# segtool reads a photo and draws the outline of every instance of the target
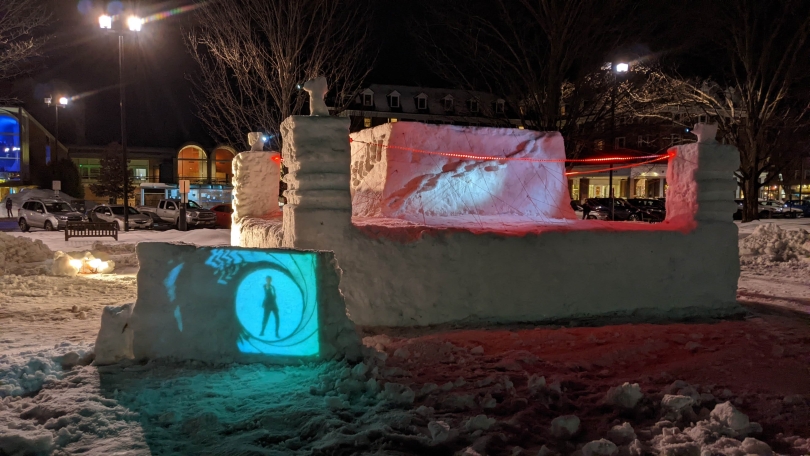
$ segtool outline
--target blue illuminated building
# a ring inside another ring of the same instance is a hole
[[[0,200],[10,193],[18,193],[22,188],[31,187],[31,179],[37,170],[47,165],[50,161],[67,156],[67,149],[61,142],[57,147],[54,135],[35,119],[28,111],[20,107],[0,107]]]

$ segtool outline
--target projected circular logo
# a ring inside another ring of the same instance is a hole
[[[273,268],[261,268],[252,271],[243,278],[238,287],[236,297],[236,315],[243,328],[253,338],[267,342],[272,342],[286,339],[294,335],[301,328],[302,322],[306,309],[305,298],[301,289],[291,276],[281,270]]]

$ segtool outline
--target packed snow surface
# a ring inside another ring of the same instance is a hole
[[[0,273],[11,273],[15,268],[21,264],[33,263],[45,261],[53,256],[53,252],[40,240],[33,240],[29,238],[14,236],[0,232]]]

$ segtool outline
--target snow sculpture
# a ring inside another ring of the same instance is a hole
[[[248,134],[248,142],[251,148],[250,150],[255,152],[262,151],[266,140],[263,132],[252,132]]]
[[[478,230],[460,223],[446,229],[410,218],[419,195],[425,195],[451,175],[473,178],[457,171],[469,163],[444,155],[431,157],[443,161],[437,169],[420,170],[400,180],[393,171],[407,169],[396,160],[424,166],[416,151],[385,151],[380,143],[430,151],[447,151],[439,139],[460,133],[458,127],[410,126],[402,122],[386,127],[389,136],[401,131],[447,130],[447,136],[437,133],[423,137],[414,134],[406,144],[392,137],[363,139],[360,132],[350,147],[347,118],[292,116],[282,124],[288,202],[283,215],[283,247],[334,251],[343,271],[341,286],[353,322],[369,326],[419,326],[454,322],[501,323],[601,317],[670,318],[729,315],[741,311],[736,302],[739,261],[736,225],[732,223],[734,185],[733,174],[740,156],[732,146],[702,142],[669,149],[667,221],[656,225],[564,220],[554,224],[536,223],[538,231]],[[520,130],[470,129],[472,144],[487,144],[475,135],[493,132],[487,147],[492,154],[527,150],[530,142],[550,141],[551,146],[537,148],[555,159],[554,135],[531,133],[521,143]],[[562,165],[555,174],[547,167],[546,184],[527,191],[525,197],[543,199],[545,217],[566,217],[566,210],[550,211],[566,193]],[[386,210],[403,218],[375,217],[351,220],[353,190],[355,211],[360,190],[371,194],[363,211]],[[367,141],[362,156],[349,161],[348,149]],[[520,176],[493,163],[493,170],[469,171]],[[489,207],[480,200],[478,210],[500,211],[494,198]],[[628,300],[627,295],[645,295],[644,302]],[[470,151],[469,145],[461,144],[453,151]],[[633,270],[634,281],[626,281],[627,270]],[[583,276],[588,278],[589,287],[581,287]],[[439,215],[443,200],[433,205]],[[507,146],[497,149],[500,137]]]
[[[697,143],[710,144],[717,143],[716,138],[718,128],[716,124],[711,124],[699,123],[695,124],[692,132],[697,136]]]
[[[282,122],[281,130],[284,140],[282,152],[284,162],[289,172],[285,177],[287,203],[284,208],[283,227],[283,247],[311,248],[317,245],[331,245],[344,244],[351,226],[351,214],[352,202],[349,188],[350,150],[348,139],[349,118],[293,116]]]
[[[310,116],[329,116],[329,112],[324,100],[324,98],[328,91],[327,82],[325,76],[321,76],[306,82],[303,86],[303,89],[308,92],[309,98]]]
[[[495,220],[502,220],[506,217],[519,217],[527,220],[544,221],[576,218],[570,204],[564,165],[565,153],[560,133],[500,128],[478,128],[430,125],[412,122],[398,122],[352,133],[351,187],[353,196],[353,215],[364,217],[390,217],[422,223],[431,217],[473,216],[477,219],[491,217]],[[467,151],[471,154],[494,158],[483,160],[454,156],[459,151]],[[431,151],[427,155],[416,151]]]
[[[134,331],[133,355],[137,360],[170,357],[180,359],[195,359],[213,362],[254,361],[281,364],[348,357],[354,359],[360,355],[360,341],[346,313],[345,304],[338,288],[339,278],[333,252],[325,252],[219,247],[203,247],[158,243],[140,243],[137,248],[139,263],[138,281],[156,285],[141,288],[128,326]]]
[[[243,152],[235,156],[232,163],[233,175],[233,209],[231,229],[231,245],[236,246],[243,245],[243,234],[246,222],[255,228],[255,224],[264,225],[269,225],[268,229],[278,224],[281,215],[278,202],[280,178],[280,154],[276,152],[266,152],[261,150],[265,141],[261,133],[251,133],[247,136],[252,145],[251,151]],[[251,235],[268,231],[260,229],[250,229]]]

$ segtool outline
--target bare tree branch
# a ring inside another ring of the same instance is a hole
[[[263,131],[277,135],[280,123],[291,115],[301,113],[307,100],[298,86],[309,79],[321,75],[326,76],[331,88],[328,96],[337,112],[342,111],[359,91],[361,83],[370,70],[372,61],[367,52],[369,46],[367,1],[363,0],[220,0],[208,4],[200,10],[198,25],[188,32],[186,41],[190,54],[200,67],[200,73],[189,76],[196,90],[194,98],[198,108],[198,115],[209,128],[216,139],[247,147],[246,132]]]
[[[45,38],[39,37],[35,35],[36,30],[46,24],[50,16],[43,5],[38,0],[0,0],[0,79],[10,79],[25,73],[28,69],[32,59],[40,54]]]

